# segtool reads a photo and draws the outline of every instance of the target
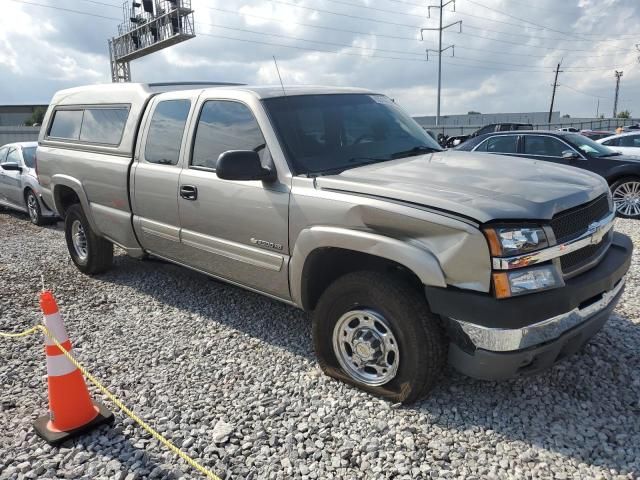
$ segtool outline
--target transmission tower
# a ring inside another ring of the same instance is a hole
[[[126,82],[131,81],[131,75],[130,62],[133,60],[195,37],[193,13],[191,6],[191,0],[136,0],[123,2],[123,23],[118,26],[118,36],[111,38],[108,42],[111,66],[112,82]]]
[[[427,59],[430,51],[438,54],[438,73],[437,102],[436,125],[439,125],[441,109],[441,89],[442,67],[442,53],[450,49],[452,50],[452,55],[455,56],[455,45],[450,45],[444,48],[443,49],[442,41],[443,31],[458,24],[460,28],[460,33],[462,30],[462,21],[457,21],[444,26],[443,25],[443,20],[444,8],[450,4],[453,4],[453,10],[455,13],[455,0],[447,0],[449,1],[440,0],[440,5],[428,5],[428,18],[431,18],[431,8],[438,9],[439,13],[439,28],[421,28],[421,39],[424,40],[423,31],[438,31],[439,36],[438,49],[426,49]]]
[[[616,118],[617,114],[618,101],[619,95],[620,80],[623,75],[623,71],[615,71],[616,83],[614,102],[613,113],[613,118]]]

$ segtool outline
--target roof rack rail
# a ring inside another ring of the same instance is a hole
[[[183,82],[167,82],[149,83],[148,86],[151,87],[166,87],[170,86],[193,85],[200,85],[207,86],[205,85],[220,86],[242,86],[247,85],[243,83],[225,82],[217,82],[195,81],[185,81]]]

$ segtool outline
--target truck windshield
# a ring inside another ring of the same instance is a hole
[[[282,97],[263,100],[295,174],[320,174],[345,170],[363,165],[442,150],[435,140],[408,115],[386,96],[363,94],[326,94]]]

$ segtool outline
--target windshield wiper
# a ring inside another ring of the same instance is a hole
[[[623,154],[620,152],[613,152],[608,154],[602,155],[600,155],[600,157],[604,157],[619,156]]]
[[[412,148],[408,150],[397,152],[390,156],[394,159],[419,155],[427,153],[431,153],[440,152],[441,150],[437,148],[422,145],[418,146]]]

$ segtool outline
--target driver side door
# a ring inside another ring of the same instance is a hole
[[[262,291],[282,299],[290,299],[287,270],[289,256],[288,235],[289,186],[277,180],[272,182],[223,180],[216,175],[216,163],[219,156],[228,150],[252,150],[259,153],[263,165],[271,162],[269,146],[249,105],[234,100],[201,98],[192,134],[191,151],[180,175],[178,205],[181,227],[181,239],[185,263],[210,274],[244,286]]]

